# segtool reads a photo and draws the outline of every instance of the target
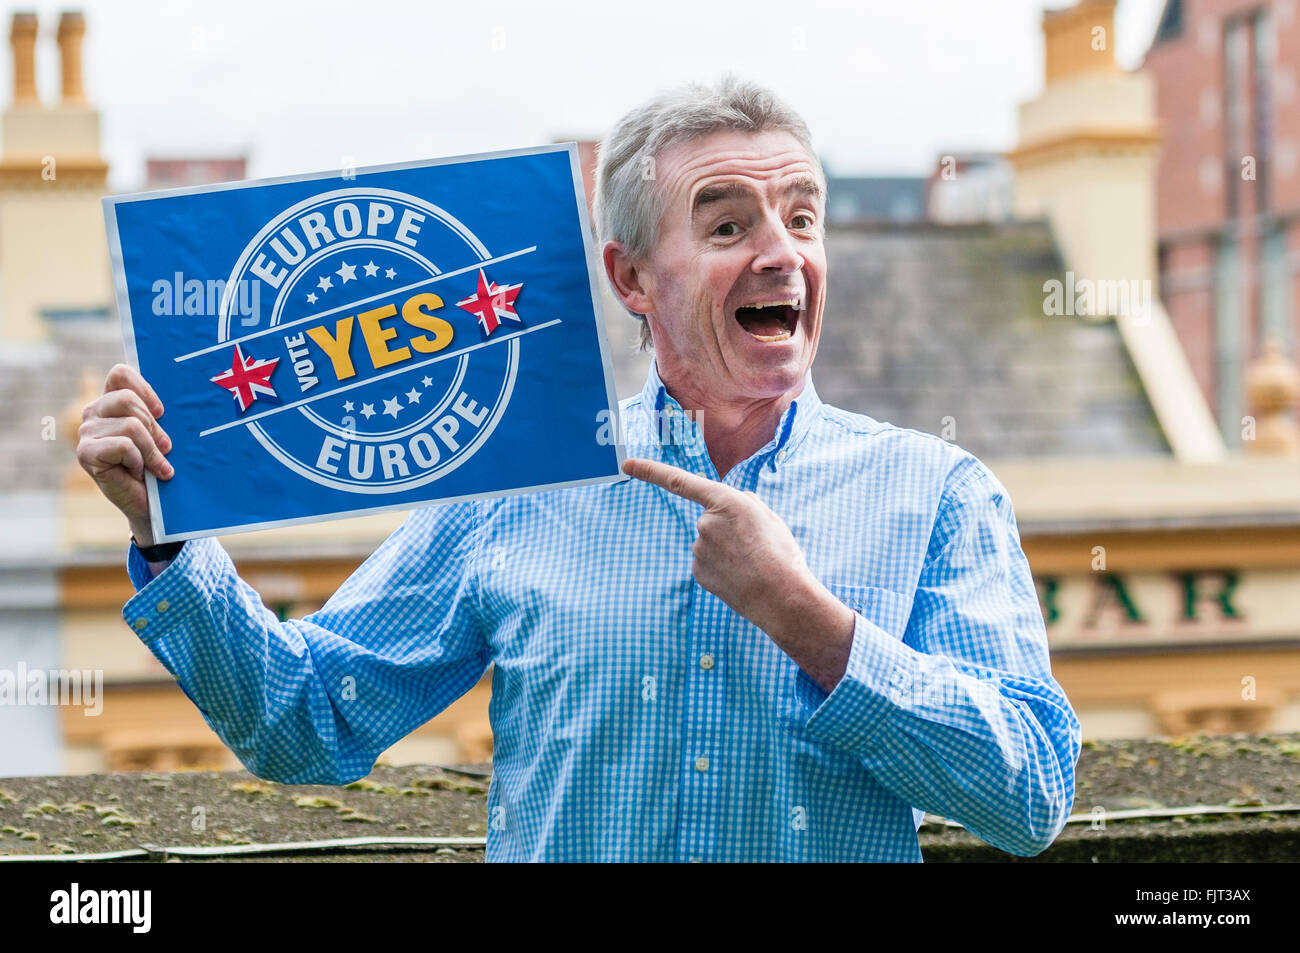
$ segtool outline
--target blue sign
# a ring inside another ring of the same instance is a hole
[[[165,404],[161,423],[173,441],[169,481],[147,476],[154,540],[167,541],[335,518],[432,503],[625,479],[608,347],[599,315],[597,274],[575,144],[567,144],[355,170],[109,197],[103,200],[126,353]]]

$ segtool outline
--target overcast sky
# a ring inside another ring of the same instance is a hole
[[[805,115],[827,169],[842,173],[925,173],[944,151],[1005,150],[1016,142],[1016,104],[1040,91],[1043,53],[1039,23],[1044,4],[1030,0],[847,0],[843,2],[671,0],[655,3],[475,0],[465,3],[370,0],[167,2],[160,0],[83,0],[87,24],[85,64],[88,97],[102,112],[103,147],[115,191],[141,188],[145,156],[248,155],[250,177],[337,169],[349,158],[363,165],[533,145],[561,138],[598,138],[625,110],[663,88],[733,70],[769,85]],[[1121,65],[1137,66],[1150,40],[1164,0],[1120,0],[1115,43]],[[37,83],[48,101],[57,96],[59,71],[53,32],[63,3],[22,3],[41,14]],[[5,72],[6,103],[11,99],[12,69]]]

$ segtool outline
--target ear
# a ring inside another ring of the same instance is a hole
[[[602,249],[603,263],[610,283],[622,304],[631,311],[643,315],[650,313],[653,309],[651,293],[653,287],[648,287],[642,265],[639,261],[634,260],[620,242],[608,241]]]

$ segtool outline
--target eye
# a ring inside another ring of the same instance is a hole
[[[812,220],[810,216],[801,213],[795,216],[791,221],[792,225],[797,228],[812,228]],[[797,224],[800,220],[806,224],[801,225]]]
[[[714,230],[714,234],[723,237],[732,237],[737,233],[734,231],[727,233],[722,232],[723,229],[738,229],[738,225],[733,222],[725,222],[720,225]]]

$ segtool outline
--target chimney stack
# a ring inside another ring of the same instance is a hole
[[[62,81],[62,105],[81,106],[87,105],[83,84],[81,49],[86,27],[83,14],[77,11],[69,11],[61,13],[57,33],[57,38],[60,50]]]
[[[1045,43],[1045,84],[1050,85],[1061,79],[1087,72],[1112,72],[1118,70],[1114,55],[1114,15],[1116,0],[1084,0],[1076,5],[1063,9],[1044,11],[1042,22]]]
[[[35,13],[27,12],[18,12],[13,14],[10,39],[13,54],[14,72],[14,82],[13,105],[23,107],[36,107],[40,105],[37,93],[35,74],[35,46],[37,34],[37,18]]]

